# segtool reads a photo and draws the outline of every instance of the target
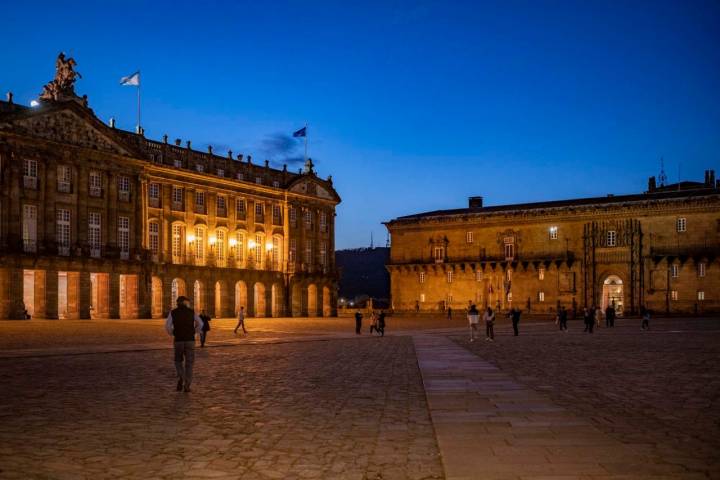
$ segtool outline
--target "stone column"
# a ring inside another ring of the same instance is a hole
[[[109,318],[114,319],[120,319],[120,301],[119,297],[120,291],[120,274],[113,272],[108,274],[109,278],[109,283],[108,287],[109,293],[108,295],[109,299]]]
[[[151,312],[152,290],[152,278],[150,274],[146,272],[144,272],[137,275],[137,307],[138,317],[142,319],[148,319],[152,317]]]
[[[203,294],[203,307],[207,315],[211,317],[215,317],[215,283],[210,276],[201,280],[204,284],[205,288]]]
[[[163,318],[167,318],[167,316],[172,309],[176,307],[176,298],[172,298],[172,277],[161,277],[162,283],[162,294],[163,312],[162,314]]]
[[[47,270],[45,273],[45,318],[50,319],[58,319],[58,270]]]
[[[23,298],[23,270],[19,268],[9,268],[0,270],[0,318],[7,319],[24,319]]]
[[[34,311],[33,318],[46,318],[46,271],[40,270],[34,270],[34,297],[33,301],[34,305]]]
[[[90,319],[91,317],[90,307],[92,303],[92,285],[89,271],[81,271],[79,274],[79,293],[78,291],[79,299],[79,319]]]

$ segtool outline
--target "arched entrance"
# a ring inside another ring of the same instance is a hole
[[[198,313],[204,309],[203,299],[204,291],[204,286],[200,280],[196,280],[194,283],[193,292],[193,306],[196,313]]]
[[[273,317],[280,317],[284,315],[284,310],[283,287],[277,283],[272,284],[271,299],[271,311]]]
[[[260,282],[254,283],[254,317],[266,317],[266,299],[265,301],[266,290],[264,284]]]
[[[235,285],[235,315],[237,315],[241,307],[245,307],[245,313],[248,314],[248,307],[247,303],[248,299],[247,294],[247,284],[243,281],[237,281]]]
[[[158,276],[153,276],[151,280],[151,314],[152,318],[158,318],[162,317],[163,310],[162,297],[162,280]]]
[[[184,280],[179,278],[175,278],[172,282],[171,287],[171,308],[175,307],[178,296],[186,296],[186,286]]]
[[[291,302],[291,312],[290,312],[293,317],[298,317],[303,315],[303,289],[301,283],[296,283],[292,285]]]
[[[317,301],[318,291],[316,284],[310,284],[307,289],[308,301],[307,300],[308,312],[308,316],[313,317],[318,315],[318,305]]]
[[[322,314],[324,317],[328,317],[332,315],[331,298],[331,290],[326,285],[323,289],[322,298],[323,298],[322,307]]]
[[[613,305],[618,316],[621,316],[623,312],[624,300],[622,279],[616,275],[610,275],[603,281],[602,300],[602,309],[605,310],[609,305]]]

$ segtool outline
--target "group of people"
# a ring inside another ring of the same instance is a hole
[[[480,321],[480,313],[475,304],[471,303],[468,309],[468,318],[470,329],[470,341],[474,342],[477,334],[479,321]],[[495,313],[489,306],[482,316],[482,318],[486,328],[486,341],[494,341],[494,333]],[[515,322],[514,324],[515,328],[517,328]],[[519,314],[518,316],[518,322],[519,320]]]
[[[584,308],[583,316],[585,327],[584,332],[592,334],[595,326],[600,327],[601,323],[602,323],[603,313],[600,307],[593,306],[589,308]],[[607,328],[613,328],[615,323],[616,316],[617,316],[614,304],[610,304],[605,310],[604,316],[605,318],[605,324]],[[565,326],[565,331],[567,331],[567,326]]]
[[[378,313],[376,311],[372,311],[371,316],[371,323],[369,331],[371,335],[375,331],[380,337],[384,336],[386,323],[386,314],[384,310],[383,310]],[[362,331],[362,325],[363,315],[358,309],[355,314],[355,319],[356,327],[355,331],[357,335],[360,335]]]

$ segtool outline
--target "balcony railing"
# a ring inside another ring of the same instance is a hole
[[[66,181],[59,181],[58,184],[58,192],[63,193],[71,193],[72,189],[71,183]]]
[[[444,258],[422,258],[416,257],[392,259],[391,264],[397,265],[402,264],[420,264],[443,263],[465,263],[488,262],[514,262],[551,261],[567,261],[571,262],[575,260],[575,253],[572,251],[544,252],[515,252],[514,257],[510,258],[501,253],[494,255],[483,255],[473,256],[455,257],[448,255]]]
[[[35,240],[27,239],[23,239],[23,251],[29,253],[33,253],[37,252],[37,241]]]
[[[70,254],[70,246],[68,245],[58,245],[58,255],[65,256],[69,256]]]
[[[90,249],[90,257],[95,258],[101,258],[102,256],[102,250],[100,247],[96,246],[91,246]]]
[[[31,176],[24,176],[23,179],[23,185],[25,189],[33,189],[33,190],[37,189],[38,180],[37,177]]]
[[[89,196],[98,198],[103,196],[103,192],[101,187],[94,186],[90,186],[92,187],[89,187]]]
[[[155,208],[160,208],[161,205],[160,198],[153,197],[149,197],[148,199],[148,203],[150,207]]]
[[[197,204],[195,204],[195,208],[194,209],[195,213],[200,214],[206,214],[206,210],[205,205]]]
[[[118,191],[118,198],[120,201],[129,202],[130,200],[130,192],[128,191],[127,191],[122,190]]]
[[[171,209],[174,211],[184,211],[183,202],[173,201],[171,205]]]
[[[224,218],[227,217],[227,209],[222,207],[218,207],[216,212],[216,216]]]

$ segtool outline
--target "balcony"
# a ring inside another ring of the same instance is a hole
[[[72,189],[72,186],[70,182],[64,181],[58,181],[58,192],[63,193],[71,193]]]
[[[149,197],[148,200],[149,207],[156,208],[160,208],[161,205],[160,198],[154,197]]]
[[[90,197],[101,198],[103,195],[103,191],[101,187],[97,186],[90,186],[89,188],[89,192],[88,192]]]
[[[25,189],[37,190],[38,181],[38,178],[34,176],[24,176],[23,179],[23,185]]]
[[[37,252],[37,241],[33,239],[23,239],[23,251],[27,253],[33,253]]]
[[[119,191],[118,192],[118,199],[119,201],[128,202],[130,201],[130,193],[129,191],[125,191],[121,190]]]
[[[255,223],[264,223],[264,214],[260,214],[256,213],[255,216]]]
[[[101,258],[102,256],[102,250],[100,247],[96,246],[91,246],[89,252],[90,257],[93,258]]]
[[[70,254],[70,246],[68,245],[58,245],[58,255],[63,256],[69,256]]]
[[[130,252],[126,250],[122,250],[118,253],[120,254],[120,259],[124,260],[128,260],[130,257]]]
[[[227,216],[227,208],[223,207],[218,207],[216,211],[216,215],[217,217],[226,218]]]
[[[273,215],[273,225],[278,226],[282,226],[282,217],[279,215]]]
[[[173,201],[171,204],[171,209],[174,211],[184,211],[183,201]]]
[[[195,204],[194,211],[197,214],[206,214],[206,209],[204,204]]]

